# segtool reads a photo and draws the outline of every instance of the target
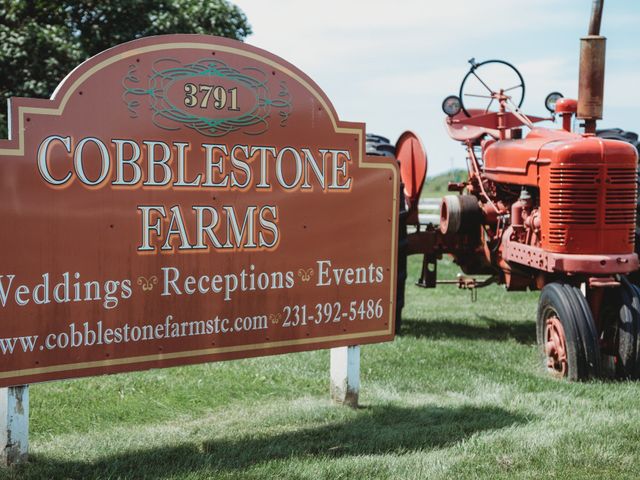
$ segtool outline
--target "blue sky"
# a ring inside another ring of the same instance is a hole
[[[341,119],[366,122],[368,132],[383,134],[395,141],[404,130],[413,130],[422,138],[429,160],[429,175],[465,166],[463,148],[448,137],[444,129],[441,102],[448,94],[456,94],[471,57],[481,60],[500,58],[516,65],[524,77],[527,89],[523,110],[532,115],[545,115],[544,98],[550,91],[560,91],[567,97],[576,97],[578,80],[579,37],[586,35],[592,1],[588,0],[481,0],[455,0],[439,1],[411,0],[379,1],[236,0],[236,4],[246,13],[255,32],[246,41],[280,56],[298,67],[318,83],[332,101]],[[619,127],[640,132],[640,0],[606,0],[601,32],[607,39],[607,62],[604,117],[598,127]]]

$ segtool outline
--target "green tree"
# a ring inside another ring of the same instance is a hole
[[[48,98],[62,79],[76,66],[88,58],[110,47],[133,39],[152,35],[176,33],[188,33],[211,34],[241,40],[251,33],[251,28],[244,13],[236,6],[224,0],[64,0],[55,2],[48,0],[0,0],[0,129],[0,138],[7,137],[6,100],[13,96]]]

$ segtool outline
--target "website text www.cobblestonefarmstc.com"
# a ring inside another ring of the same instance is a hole
[[[110,328],[104,326],[102,320],[92,324],[85,322],[80,325],[72,322],[65,331],[47,334],[43,336],[37,335],[0,338],[0,354],[9,355],[20,352],[26,353],[41,350],[61,350],[75,348],[127,343],[207,335],[215,335],[262,330],[268,329],[267,315],[246,316],[233,319],[216,317],[212,319],[193,321],[175,321],[172,315],[168,315],[162,323],[138,325],[131,325],[127,323],[121,326]]]

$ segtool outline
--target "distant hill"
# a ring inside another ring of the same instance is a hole
[[[425,182],[421,197],[440,197],[448,193],[447,187],[449,182],[461,182],[467,178],[467,173],[465,170],[457,169],[432,177],[428,177]]]

